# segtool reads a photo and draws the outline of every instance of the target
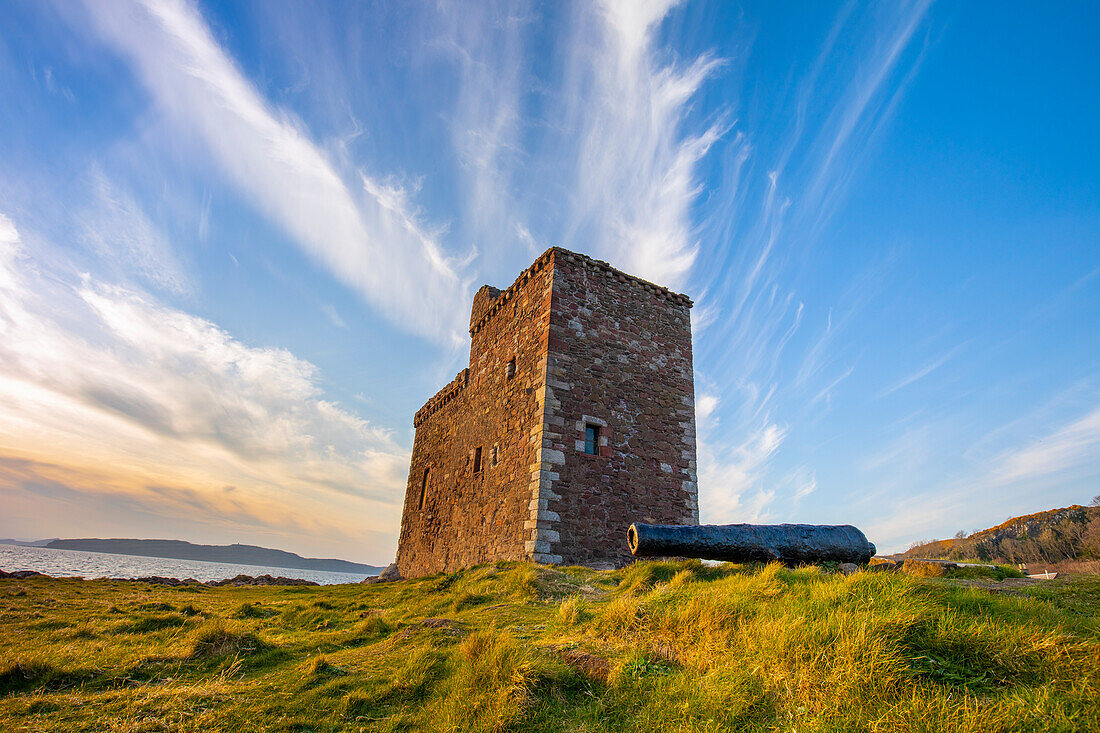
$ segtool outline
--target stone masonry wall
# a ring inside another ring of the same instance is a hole
[[[689,299],[626,275],[589,258],[560,250],[555,258],[542,455],[547,459],[540,503],[551,517],[535,550],[546,561],[602,567],[620,566],[632,561],[625,539],[630,523],[698,524],[693,374]],[[600,426],[599,455],[584,453],[585,424]]]
[[[567,250],[549,249],[504,292],[485,286],[476,294],[472,308],[470,366],[423,406],[414,419],[416,434],[404,508],[397,564],[402,576],[413,577],[505,558],[611,567],[631,561],[624,537],[630,522],[698,523],[689,299]],[[599,456],[584,453],[585,424],[601,426]],[[481,471],[474,471],[475,449],[481,447]],[[509,378],[509,361],[515,359],[514,375]]]
[[[485,286],[474,299],[471,322],[472,337],[469,368],[424,405],[414,419],[416,432],[404,507],[397,563],[403,577],[414,577],[500,559],[524,559],[527,535],[523,527],[529,512],[532,476],[541,438],[542,393],[544,388],[552,271],[549,256],[544,256],[518,278],[505,293]],[[474,472],[474,453],[481,447],[481,471]],[[426,471],[428,476],[423,505],[419,501]],[[509,378],[508,363],[515,359],[514,373]]]

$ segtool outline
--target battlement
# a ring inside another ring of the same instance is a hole
[[[550,247],[534,263],[521,273],[507,289],[501,291],[486,285],[478,292],[478,296],[487,288],[496,293],[495,298],[480,306],[476,298],[471,320],[470,335],[475,335],[491,317],[507,304],[517,289],[529,280],[531,276],[546,266],[556,256],[571,262],[576,262],[617,281],[639,287],[648,292],[689,308],[693,307],[693,301],[687,296],[621,271],[613,267],[609,263],[558,247]]]
[[[441,389],[420,408],[414,415],[413,426],[417,427],[432,415],[451,402],[460,391],[467,386],[469,375],[469,369],[462,369],[453,380]]]

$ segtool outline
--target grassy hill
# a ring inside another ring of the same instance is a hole
[[[1072,570],[1082,562],[1100,560],[1100,506],[1072,506],[1011,518],[998,526],[976,532],[967,536],[921,543],[909,549],[904,556],[958,560],[971,559],[1007,563],[1039,564],[1049,566],[1071,561],[1067,569]],[[1100,569],[1100,563],[1094,563],[1096,569]]]
[[[494,731],[903,731],[1100,730],[1100,577],[1050,581],[959,579],[916,579],[897,572],[862,572],[848,576],[813,568],[792,568],[645,562],[615,573],[505,563],[392,584],[309,587],[166,587],[130,582],[37,579],[0,581],[0,730],[216,731],[457,730]]]

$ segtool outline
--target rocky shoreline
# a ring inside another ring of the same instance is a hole
[[[135,582],[176,587],[181,586],[203,586],[210,587],[233,586],[320,586],[318,582],[281,576],[275,577],[268,574],[256,576],[242,574],[221,580],[199,581],[193,578],[181,579],[158,576],[149,576],[134,578],[119,578],[101,577],[93,580],[123,582]],[[50,576],[36,571],[26,570],[7,572],[0,570],[0,579],[11,579],[20,580],[34,578],[85,580],[82,576]]]

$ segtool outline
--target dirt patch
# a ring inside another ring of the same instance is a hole
[[[611,671],[610,661],[604,658],[579,649],[559,649],[558,653],[562,660],[572,668],[589,678],[602,683],[606,683]]]

